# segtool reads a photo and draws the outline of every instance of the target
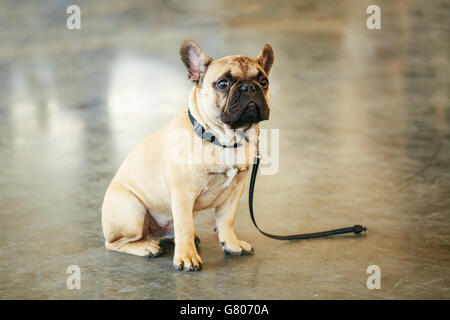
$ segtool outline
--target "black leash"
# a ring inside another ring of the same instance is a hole
[[[368,229],[360,225],[355,225],[351,227],[331,230],[313,233],[305,234],[288,235],[284,236],[270,234],[263,231],[259,228],[254,218],[253,205],[253,197],[257,174],[260,162],[260,157],[258,149],[254,159],[250,182],[249,193],[249,208],[250,216],[255,226],[261,233],[267,237],[279,240],[297,240],[324,237],[333,235],[351,233],[358,234]],[[225,148],[236,148],[242,145],[237,143],[233,145],[224,145],[213,135],[205,130],[201,124],[194,118],[188,107],[188,116],[194,128],[195,133],[201,138],[218,146]]]
[[[253,206],[253,198],[256,179],[257,174],[260,162],[260,157],[257,150],[257,155],[255,156],[251,175],[249,191],[249,206],[250,216],[255,226],[261,233],[267,237],[279,240],[298,240],[316,238],[329,236],[333,235],[351,233],[358,234],[364,231],[364,232],[368,229],[360,225],[355,225],[351,227],[331,230],[306,234],[284,235],[286,236],[276,235],[270,234],[263,231],[259,228],[256,222],[254,217]]]

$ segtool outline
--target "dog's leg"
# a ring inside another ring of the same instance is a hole
[[[195,232],[194,234],[193,210],[195,199],[195,195],[189,193],[184,190],[174,187],[171,192],[172,210],[174,224],[175,248],[173,263],[175,268],[179,270],[192,271],[196,271],[201,269],[202,260],[201,259],[197,252],[194,240]]]
[[[143,239],[135,241],[131,241],[127,238],[111,243],[105,240],[105,246],[108,250],[140,256],[149,257],[156,257],[162,255],[162,250],[159,245],[159,241],[152,239]],[[125,240],[125,244],[121,240]]]
[[[254,249],[249,243],[237,239],[233,227],[239,201],[244,190],[245,182],[245,174],[240,176],[235,189],[225,202],[216,208],[216,225],[221,246],[226,254],[235,255],[244,255],[253,253]]]
[[[155,257],[162,254],[162,250],[157,239],[152,239],[146,229],[148,229],[148,223],[147,210],[138,198],[131,192],[121,185],[113,183],[106,193],[104,202],[102,208],[102,222],[105,239],[105,247],[109,250],[141,256]]]
[[[167,242],[165,243],[170,243],[172,245],[176,244],[175,243],[175,241],[173,237],[163,237],[162,236],[161,241]],[[194,236],[194,242],[197,249],[198,250],[199,250],[201,241],[199,236],[195,233]]]

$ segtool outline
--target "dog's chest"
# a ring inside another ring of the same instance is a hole
[[[247,166],[242,167],[229,165],[231,166],[228,166],[212,168],[206,173],[206,179],[203,186],[202,191],[196,202],[196,208],[201,210],[210,207],[214,207],[221,203],[226,199],[227,199],[236,186],[237,181],[239,176],[246,173],[247,169]]]
[[[237,176],[240,172],[248,170],[246,166],[229,165],[227,166],[223,166],[210,169],[207,174],[208,178],[207,179],[208,188],[221,189],[225,189],[233,185]]]
[[[227,170],[226,169],[225,176],[225,180],[223,184],[223,186],[224,188],[229,187],[231,183],[235,177],[238,171],[238,168],[236,167],[232,167]]]

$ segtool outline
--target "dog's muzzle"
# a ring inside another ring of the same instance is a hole
[[[221,116],[222,121],[228,124],[234,129],[269,119],[270,110],[269,109],[262,90],[259,85],[256,84],[252,81],[245,81],[241,83],[231,91],[227,106]]]

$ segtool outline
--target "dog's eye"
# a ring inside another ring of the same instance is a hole
[[[268,80],[265,78],[263,78],[259,81],[262,87],[266,87],[268,84]]]
[[[226,89],[227,87],[228,89],[229,84],[228,80],[224,79],[221,80],[217,82],[217,87],[222,90]]]

